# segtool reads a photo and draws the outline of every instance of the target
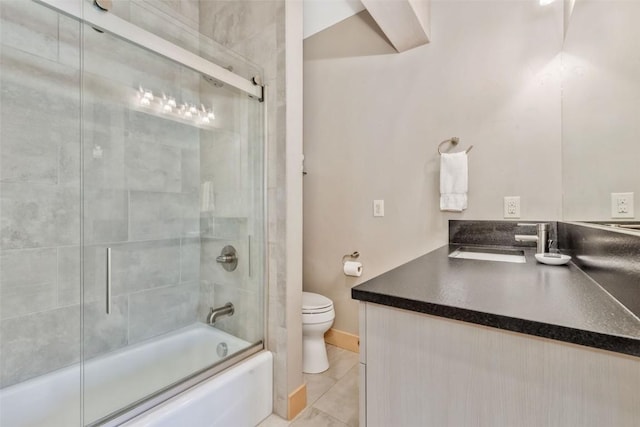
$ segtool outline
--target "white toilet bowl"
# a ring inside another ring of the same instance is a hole
[[[335,313],[333,303],[330,299],[318,294],[307,292],[303,292],[302,316],[303,320],[303,372],[308,373],[319,373],[328,369],[329,365],[324,338],[324,335],[332,325],[335,317]]]

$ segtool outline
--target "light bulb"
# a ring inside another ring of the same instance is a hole
[[[144,99],[150,100],[149,101],[154,99],[154,97],[152,91],[145,91],[144,95]]]
[[[173,109],[169,102],[163,106],[163,111],[167,113],[171,113]]]
[[[208,119],[211,120],[215,120],[215,115],[213,111],[211,110],[210,110],[207,115]]]
[[[143,106],[148,106],[150,105],[150,101],[146,96],[140,99],[140,104]]]
[[[172,108],[176,108],[177,106],[177,102],[176,104],[175,98],[171,97],[170,96],[167,102],[167,106],[168,105]]]

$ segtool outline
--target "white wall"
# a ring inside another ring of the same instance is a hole
[[[432,43],[400,54],[387,54],[374,30],[353,42],[350,55],[338,50],[350,34],[349,25],[362,25],[361,13],[305,41],[304,149],[306,167],[304,213],[304,290],[322,293],[334,300],[337,314],[334,328],[357,334],[357,305],[350,297],[350,288],[446,243],[448,219],[502,219],[503,196],[521,195],[522,219],[561,219],[561,144],[559,55],[563,37],[562,3],[542,7],[533,1],[464,1],[432,3]],[[470,157],[469,209],[460,215],[439,212],[439,157],[435,149],[440,141],[458,135],[462,148],[474,144]],[[341,271],[341,256],[358,249],[365,267],[362,278],[346,278]],[[385,199],[386,217],[372,218],[372,199]]]
[[[638,164],[640,157],[640,145],[638,141],[640,133],[640,49],[637,44],[640,39],[640,1],[603,1],[584,0],[577,2],[565,43],[563,58],[564,77],[563,86],[563,158],[564,220],[611,220],[611,192],[634,192],[636,218],[640,218],[640,174]]]
[[[364,6],[360,0],[303,0],[303,33],[305,39],[365,9]]]
[[[302,61],[303,47],[302,5],[298,2],[285,2],[286,82],[286,216],[286,260],[287,264],[286,279],[287,289],[286,308],[287,312],[288,374],[288,392],[294,392],[304,381],[302,374],[302,248],[303,208],[302,204],[303,184],[302,179],[303,97],[303,65]],[[292,413],[291,407],[288,413]]]

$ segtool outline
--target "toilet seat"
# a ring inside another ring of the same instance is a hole
[[[303,313],[302,316],[303,325],[311,325],[323,323],[328,322],[333,322],[335,317],[335,313],[333,309],[331,309],[323,313],[313,313],[311,314],[307,313]]]
[[[318,309],[304,309],[302,310],[302,314],[320,314],[332,311],[333,310],[333,306],[332,305],[327,307]]]
[[[307,292],[303,292],[302,303],[302,314],[318,314],[325,313],[329,312],[333,310],[333,303],[330,299],[318,294],[314,293]]]

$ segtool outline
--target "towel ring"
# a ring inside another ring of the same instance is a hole
[[[459,138],[457,137],[453,137],[449,139],[441,142],[438,146],[437,150],[440,155],[442,155],[441,149],[442,145],[447,143],[449,142],[454,146],[456,146],[459,142]],[[465,152],[465,153],[469,153],[473,147],[473,145],[471,145]]]

